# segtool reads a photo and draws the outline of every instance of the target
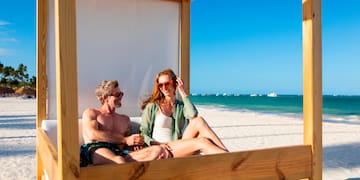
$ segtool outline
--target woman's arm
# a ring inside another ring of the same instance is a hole
[[[152,106],[153,108],[153,104],[148,104],[145,108],[142,113],[141,120],[140,131],[141,135],[145,136],[144,137],[144,140],[147,145],[150,146],[152,141],[154,141],[155,140],[151,137],[152,135],[152,124],[153,124],[151,120],[151,115],[152,117],[151,110]]]
[[[184,105],[183,113],[185,118],[190,120],[198,116],[198,112],[196,108],[190,99],[188,94],[185,90],[185,86],[183,82],[180,78],[177,78],[176,82],[177,86],[177,88],[182,98]]]
[[[190,120],[198,116],[198,112],[195,106],[190,99],[190,97],[188,96],[184,97],[183,96],[183,100],[182,98],[184,105],[184,111],[183,109],[184,117],[189,120]]]

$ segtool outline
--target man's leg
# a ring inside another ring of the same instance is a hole
[[[157,145],[153,146],[152,146],[141,149],[137,151],[134,151],[128,154],[125,158],[125,159],[127,162],[138,161],[148,161],[162,159],[168,158],[168,156],[166,154],[165,149]]]
[[[113,153],[110,149],[104,148],[97,148],[92,154],[92,160],[94,165],[112,164],[120,164],[125,163],[125,159],[124,158]]]

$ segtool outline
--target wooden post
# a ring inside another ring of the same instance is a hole
[[[58,147],[58,180],[66,179],[64,180],[78,179],[80,174],[80,163],[78,139],[78,116],[77,77],[77,56],[76,33],[76,1],[72,0],[55,0],[55,25],[56,59],[56,85],[57,107],[58,131],[57,129]]]
[[[180,43],[181,47],[180,64],[180,75],[186,85],[187,85],[186,90],[189,94],[190,92],[190,1],[188,0],[182,0],[181,3],[181,29],[180,33],[181,33],[180,37],[181,37]]]
[[[37,73],[36,71],[37,76],[36,83],[36,102],[37,110],[36,108],[37,113],[36,120],[36,129],[41,127],[42,120],[46,119],[46,89],[47,85],[46,72],[46,44],[47,36],[48,14],[48,0],[37,0],[37,12],[36,10],[37,21],[36,28],[37,26],[36,37],[37,42],[36,45],[36,52],[37,62],[36,67]],[[38,180],[41,179],[43,172],[43,166],[42,162],[40,158],[39,151],[36,151],[37,177]],[[37,139],[36,148],[38,149],[39,142],[39,138],[37,136],[36,141]]]
[[[318,180],[322,179],[322,44],[321,21],[321,0],[302,0],[303,12],[303,73],[304,93],[303,100],[304,122],[304,145],[312,145],[313,161],[313,166],[312,179]]]

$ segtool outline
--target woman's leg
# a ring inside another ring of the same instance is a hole
[[[205,154],[214,154],[228,152],[212,143],[208,138],[202,137],[198,137],[200,138],[182,139],[170,142],[167,144],[171,147],[172,151],[174,157],[182,157],[191,155],[199,151]]]
[[[191,120],[185,129],[184,133],[183,134],[182,139],[186,139],[195,138],[199,136],[208,138],[215,144],[226,151],[228,151],[227,149],[215,133],[209,126],[205,120],[201,117],[200,116]]]

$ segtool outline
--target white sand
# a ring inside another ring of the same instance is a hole
[[[293,115],[284,115],[264,114],[253,112],[238,112],[222,110],[208,107],[198,107],[201,117],[202,115],[222,140],[226,147],[231,151],[236,151],[265,148],[303,144],[303,124],[302,117],[297,117]],[[360,121],[346,121],[326,120],[323,124],[323,179],[326,180],[360,180]]]
[[[12,179],[10,180],[35,179],[36,175],[35,169],[36,169],[35,151],[36,145],[36,136],[35,132],[36,122],[36,108],[34,99],[30,99],[25,100],[19,97],[19,98],[12,97],[10,98],[0,98],[0,179],[5,180]]]
[[[207,107],[199,107],[200,115],[204,117],[230,150],[235,151],[302,144],[303,144],[303,125],[301,117],[280,115],[262,114],[251,112],[236,112],[223,110]],[[12,97],[10,98],[0,98],[0,180],[15,179],[35,179],[36,164],[35,159],[35,120],[36,108],[34,99],[25,99]],[[326,180],[360,179],[360,122],[334,121],[328,121],[323,122],[323,179]]]

